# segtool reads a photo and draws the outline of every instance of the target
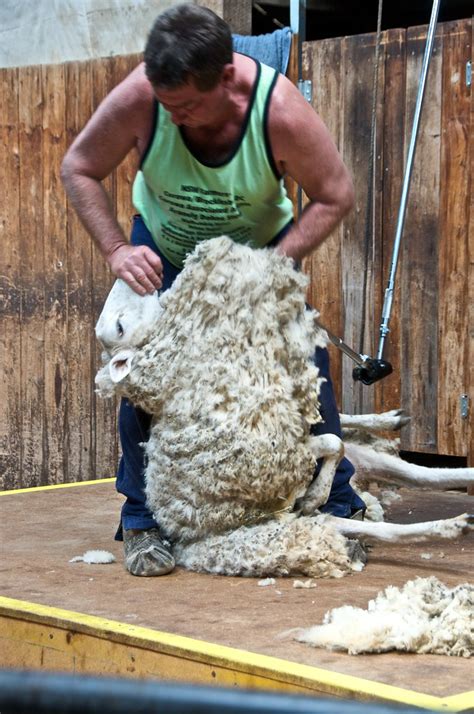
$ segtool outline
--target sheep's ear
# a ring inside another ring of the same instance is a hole
[[[134,354],[133,350],[122,350],[113,356],[109,363],[109,369],[110,377],[113,383],[117,383],[123,380],[131,371],[131,365]]]

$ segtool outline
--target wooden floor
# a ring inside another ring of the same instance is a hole
[[[122,566],[122,544],[113,540],[121,502],[111,480],[93,484],[0,493],[0,665],[140,676],[273,688],[363,699],[379,699],[459,712],[474,707],[472,660],[425,655],[388,654],[352,656],[315,649],[278,636],[287,629],[318,624],[328,609],[345,604],[366,607],[368,600],[389,584],[400,586],[413,577],[435,575],[449,586],[472,580],[474,536],[455,541],[397,547],[385,545],[372,549],[365,571],[339,580],[319,580],[315,589],[294,589],[294,578],[278,579],[275,586],[259,587],[256,580],[195,574],[178,569],[167,577],[145,579],[131,577]],[[474,508],[473,498],[460,493],[404,493],[403,501],[392,506],[389,519],[404,522],[448,517]],[[116,555],[117,562],[108,566],[68,562],[89,549],[107,549]]]

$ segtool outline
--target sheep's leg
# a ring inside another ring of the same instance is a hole
[[[397,524],[382,522],[355,521],[331,516],[330,521],[337,531],[347,537],[360,539],[365,542],[382,541],[395,543],[402,542],[418,542],[434,540],[439,538],[446,539],[453,539],[474,529],[474,515],[464,514],[454,518],[411,524]]]
[[[173,548],[173,554],[178,564],[190,570],[220,574],[256,577],[269,576],[302,575],[313,577],[339,577],[352,570],[361,570],[364,562],[359,559],[360,551],[355,551],[352,542],[347,540],[333,528],[328,516],[298,518],[288,514],[278,519],[247,527],[243,526],[233,531],[207,537],[201,540],[186,544],[176,543]]]
[[[393,410],[377,414],[353,415],[340,414],[341,427],[349,429],[360,429],[366,431],[396,431],[406,424],[410,421],[410,417],[404,414],[403,410]]]
[[[353,464],[356,470],[356,477],[361,478],[365,481],[380,481],[415,488],[428,488],[438,490],[442,490],[454,488],[464,488],[474,484],[474,468],[431,468],[408,463],[396,456],[375,450],[367,446],[346,442],[345,449],[347,457]]]
[[[319,507],[327,502],[331,489],[336,469],[344,454],[344,447],[342,441],[335,434],[323,434],[323,435],[311,437],[311,448],[316,458],[322,458],[324,459],[320,472],[310,485],[305,494],[298,502],[298,507],[303,515],[312,515]]]

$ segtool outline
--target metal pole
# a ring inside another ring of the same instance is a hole
[[[380,339],[378,349],[377,358],[382,360],[385,339],[389,331],[389,323],[391,311],[401,238],[404,225],[408,195],[421,113],[428,71],[433,47],[439,9],[441,0],[434,0],[428,32],[423,61],[415,109],[410,143],[408,151],[397,224],[388,282],[386,290],[382,312],[382,321],[380,327]]]

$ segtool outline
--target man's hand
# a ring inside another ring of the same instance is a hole
[[[114,275],[123,280],[139,295],[143,296],[147,294],[151,294],[156,290],[160,289],[162,285],[163,269],[160,258],[151,249],[146,246],[134,246],[126,244],[122,244],[115,248],[115,250],[107,257],[107,261]]]

